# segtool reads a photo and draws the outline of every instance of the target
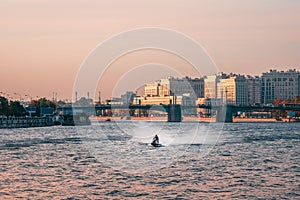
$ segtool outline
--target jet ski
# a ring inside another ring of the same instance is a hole
[[[162,147],[165,146],[159,143],[159,139],[157,135],[157,133],[152,140],[152,142],[150,144],[154,147]]]
[[[157,143],[152,143],[150,144],[154,147],[163,147],[164,145]]]
[[[162,147],[163,145],[159,143],[159,139],[157,135],[158,134],[156,134],[153,139],[151,143],[152,146],[155,147]]]

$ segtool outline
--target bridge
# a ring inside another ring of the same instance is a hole
[[[247,111],[266,111],[268,112],[277,110],[284,111],[300,111],[300,105],[296,106],[246,106],[226,105],[214,106],[210,105],[206,105],[184,106],[178,104],[146,105],[133,104],[127,105],[118,105],[100,104],[93,106],[74,106],[62,107],[57,110],[61,111],[74,113],[79,112],[83,112],[89,115],[101,115],[107,112],[107,111],[111,111],[115,109],[123,109],[128,110],[129,114],[135,112],[135,110],[144,111],[154,110],[167,112],[168,116],[168,122],[182,122],[182,110],[189,109],[194,109],[201,108],[211,110],[216,110],[216,122],[233,122],[233,113],[240,111],[242,112]]]
[[[157,105],[141,105],[137,104],[123,105],[118,104],[114,105],[106,104],[100,104],[102,105],[90,106],[81,106],[73,105],[75,106],[62,107],[58,108],[58,111],[62,111],[69,114],[78,113],[83,112],[88,115],[93,115],[97,116],[102,115],[107,111],[111,111],[115,109],[121,109],[128,110],[128,114],[130,115],[130,113],[134,113],[135,110],[144,111],[154,110],[166,112],[168,113],[168,122],[181,122],[182,120],[182,110],[180,105],[179,104]]]
[[[270,112],[278,110],[281,111],[300,111],[300,105],[296,106],[249,106],[225,105],[216,106],[204,105],[197,105],[196,108],[203,108],[212,110],[216,110],[217,113],[216,118],[216,122],[232,122],[233,120],[233,113],[237,113],[239,111],[243,112],[248,111],[259,111]]]

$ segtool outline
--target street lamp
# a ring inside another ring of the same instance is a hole
[[[20,99],[20,104],[22,100],[21,94],[17,93],[13,93],[16,95],[19,95]]]
[[[52,101],[55,102],[57,101],[57,97],[58,93],[57,92],[53,92],[53,96]]]
[[[101,91],[97,92],[99,93],[99,98],[98,96],[99,100],[98,98],[99,104],[100,106],[101,104]]]
[[[8,98],[9,96],[9,94],[5,92],[0,92],[1,95],[2,93],[3,97]]]
[[[25,97],[29,97],[30,99],[30,104],[32,101],[32,96],[26,94]]]
[[[8,105],[10,105],[11,100],[12,102],[12,98],[8,93],[4,93],[6,94],[6,98],[8,102]]]

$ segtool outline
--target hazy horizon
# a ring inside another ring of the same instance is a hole
[[[135,0],[128,2],[119,0],[105,1],[85,1],[81,0],[75,1],[68,0],[54,1],[47,0],[43,1],[31,0],[26,1],[14,0],[2,0],[0,10],[0,39],[1,43],[0,52],[1,67],[0,80],[0,91],[11,94],[14,99],[20,98],[13,93],[20,93],[24,99],[24,95],[52,98],[53,92],[58,93],[58,99],[70,99],[73,94],[73,85],[80,66],[94,48],[105,40],[116,34],[133,29],[145,27],[159,27],[175,30],[192,38],[202,45],[216,64],[220,72],[241,74],[258,75],[271,69],[284,70],[293,69],[300,70],[300,61],[299,57],[300,47],[300,1],[290,0],[265,0],[243,1],[233,0],[223,1],[211,0],[202,1],[156,0],[149,2],[143,2]],[[166,66],[184,71],[189,64],[175,56],[164,52],[142,51],[126,55],[111,64],[111,71],[108,71],[109,77],[99,82],[98,90],[101,90],[102,98],[110,96],[113,87],[109,83],[117,84],[119,76],[131,67],[152,63],[161,63]],[[139,72],[138,78],[154,82],[157,76],[174,75],[168,71],[162,69],[154,76],[145,68],[145,73]],[[185,75],[193,77],[197,76],[193,70],[187,70]],[[133,85],[129,85],[129,90],[134,90]],[[154,71],[158,66],[151,66]],[[79,94],[79,96],[86,96],[86,94]],[[136,84],[136,88],[141,86]]]

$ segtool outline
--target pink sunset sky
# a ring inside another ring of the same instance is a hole
[[[175,30],[192,38],[204,47],[218,67],[219,71],[254,75],[258,75],[272,68],[280,70],[293,69],[300,70],[300,1],[294,0],[204,0],[189,0],[185,1],[177,0],[153,0],[149,1],[133,0],[128,1],[120,0],[112,0],[108,1],[96,0],[2,0],[0,8],[0,64],[1,68],[0,79],[0,91],[10,94],[14,99],[20,98],[13,93],[21,94],[24,99],[26,95],[52,98],[53,91],[58,94],[58,99],[71,99],[73,92],[73,85],[80,66],[94,48],[99,44],[113,35],[136,28],[147,27],[159,27]],[[118,78],[113,76],[121,76],[118,67],[125,66],[135,66],[151,62],[162,63],[171,67],[183,69],[189,64],[172,55],[163,52],[143,51],[125,56],[112,64],[109,76],[100,81],[98,88],[104,97],[111,96],[111,91]],[[148,73],[140,73],[138,78],[152,81]],[[185,75],[197,77],[192,70],[187,70]],[[160,76],[168,75],[167,71],[162,70]],[[134,90],[139,87],[137,84],[136,88],[128,88]],[[157,78],[153,76],[153,81]]]

